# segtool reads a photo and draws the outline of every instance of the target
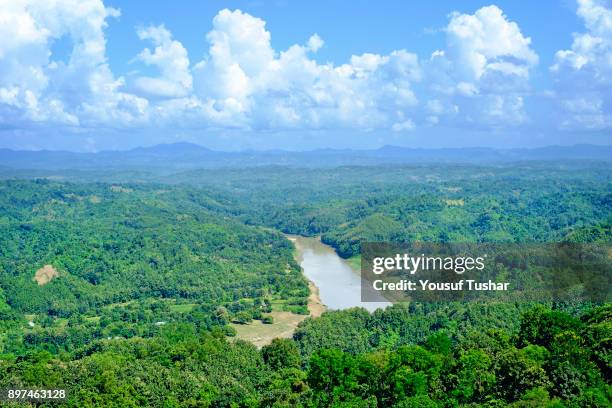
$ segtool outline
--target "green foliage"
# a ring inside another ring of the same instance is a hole
[[[320,237],[345,257],[358,256],[362,240],[505,242],[610,242],[612,204],[609,168],[581,163],[530,163],[493,166],[432,165],[314,169],[271,168],[185,172],[178,174],[142,175],[160,183],[107,184],[90,181],[103,176],[87,175],[89,182],[72,183],[47,180],[0,181],[0,387],[44,387],[69,389],[69,399],[63,406],[82,407],[477,407],[610,407],[612,312],[610,304],[409,303],[370,313],[360,308],[329,312],[301,323],[291,339],[277,339],[260,350],[236,338],[231,322],[246,324],[256,319],[269,324],[273,306],[306,315],[308,287],[293,256],[291,243],[276,231]],[[60,274],[41,286],[33,280],[37,269],[51,264]],[[123,176],[107,174],[105,180]]]
[[[456,363],[456,374],[454,396],[461,402],[465,403],[473,401],[476,402],[483,402],[489,397],[496,382],[496,377],[492,369],[492,359],[483,349],[470,349],[461,352]]]
[[[271,344],[264,346],[261,351],[263,359],[271,368],[277,370],[283,368],[299,368],[301,361],[300,354],[295,342],[288,339],[277,338],[272,340]]]
[[[537,307],[532,310],[527,312],[523,317],[519,335],[519,341],[523,344],[535,344],[550,347],[556,335],[567,330],[579,331],[581,328],[580,320],[561,312],[548,310],[544,307]]]
[[[268,225],[284,232],[309,236],[321,235],[322,241],[333,246],[341,256],[348,258],[359,254],[362,240],[403,242],[416,240],[439,242],[611,242],[612,200],[610,194],[611,183],[608,169],[596,164],[576,163],[531,163],[490,166],[452,165],[380,166],[376,167],[345,167],[330,169],[301,169],[266,167],[257,170],[197,171],[182,174],[177,177],[183,182],[217,188],[225,192],[229,191],[228,199],[247,223]]]
[[[168,323],[187,322],[194,332],[227,326],[232,320],[246,324],[269,309],[269,299],[288,299],[305,304],[308,293],[307,284],[293,258],[291,244],[280,235],[227,218],[221,218],[212,210],[209,195],[199,190],[152,185],[142,186],[122,186],[98,184],[70,184],[42,181],[0,181],[0,315],[9,335],[22,337],[20,341],[8,343],[0,338],[0,352],[19,352],[23,348],[43,348],[52,352],[72,351],[95,339],[156,336]],[[36,271],[44,265],[51,265],[59,274],[40,286],[34,279]],[[32,315],[30,326],[23,315]]]

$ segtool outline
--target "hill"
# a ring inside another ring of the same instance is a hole
[[[90,170],[94,169],[115,170],[138,169],[174,170],[204,168],[239,168],[259,166],[277,165],[318,168],[351,165],[410,164],[421,163],[479,163],[486,164],[531,161],[569,160],[612,161],[612,146],[579,145],[571,146],[553,146],[529,149],[458,148],[426,149],[386,146],[373,150],[346,150],[324,149],[308,151],[285,151],[281,150],[225,152],[211,150],[195,144],[185,143],[177,143],[143,147],[122,151],[103,151],[95,153],[60,151],[20,151],[0,148],[0,162],[5,167],[15,169],[48,170],[69,169]]]

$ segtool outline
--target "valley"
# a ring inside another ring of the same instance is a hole
[[[138,406],[145,400],[154,406],[227,406],[328,406],[340,401],[358,406],[365,399],[376,400],[379,406],[467,406],[495,400],[510,404],[537,398],[541,407],[561,401],[578,406],[593,400],[592,406],[605,406],[609,376],[606,359],[610,329],[609,304],[573,303],[435,302],[388,305],[361,302],[359,264],[362,241],[411,242],[611,242],[612,182],[609,167],[601,163],[533,162],[489,166],[444,164],[324,168],[263,167],[248,169],[180,171],[171,175],[152,172],[142,182],[122,182],[125,173],[109,171],[72,173],[68,179],[57,179],[55,171],[42,178],[40,171],[6,172],[0,183],[0,385],[65,387],[72,391],[66,406]],[[477,386],[470,372],[491,373],[487,384]],[[396,389],[389,380],[414,381]]]

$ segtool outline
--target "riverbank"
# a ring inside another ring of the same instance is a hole
[[[360,260],[358,256],[348,260],[341,258],[337,253],[334,248],[321,242],[318,237],[307,237],[291,235],[287,238],[294,243],[297,253],[296,258],[302,267],[304,275],[318,287],[320,300],[329,310],[342,310],[357,307],[361,307],[371,311],[388,306],[390,303],[382,297],[376,302],[363,302],[361,298],[362,294],[362,283],[360,273]]]
[[[322,303],[318,287],[311,281],[309,279],[309,286],[310,294],[308,300],[308,308],[310,317],[319,317],[323,312],[327,310],[327,307]]]
[[[321,300],[319,289],[315,283],[307,277],[302,266],[303,258],[303,249],[298,238],[300,237],[286,234],[285,237],[294,244],[295,249],[294,254],[294,258],[301,268],[304,275],[309,283],[309,290],[310,294],[308,300],[308,305],[309,315],[312,317],[319,317],[327,308]]]
[[[285,311],[273,311],[269,314],[273,319],[273,324],[265,324],[258,320],[254,320],[248,324],[232,324],[237,333],[236,338],[250,342],[259,348],[270,343],[275,338],[291,338],[300,322],[309,317],[317,318],[328,308],[321,301],[319,289],[314,282],[308,279],[309,294],[308,301],[308,315],[300,315]],[[301,251],[297,247],[298,246],[296,237],[290,236],[286,236],[288,240],[292,241],[297,248],[293,255],[297,263],[301,264],[303,260]]]
[[[310,294],[308,300],[308,307],[309,315],[297,315],[279,310],[270,313],[274,320],[274,324],[264,324],[260,321],[254,321],[246,325],[233,325],[238,334],[238,338],[249,341],[260,347],[271,342],[274,337],[291,337],[300,322],[309,316],[316,318],[326,310],[342,310],[355,307],[364,308],[371,312],[377,309],[386,307],[392,303],[381,297],[379,302],[362,302],[361,297],[362,285],[359,267],[361,261],[357,256],[349,260],[341,258],[331,246],[325,244],[317,237],[306,237],[294,235],[285,235],[295,246],[294,257],[301,267],[304,275],[309,281]]]

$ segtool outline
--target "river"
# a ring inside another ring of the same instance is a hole
[[[312,238],[288,235],[289,239],[294,243],[297,251],[297,259],[301,266],[306,277],[318,288],[320,300],[330,310],[340,310],[355,307],[362,307],[371,311],[391,305],[382,296],[380,302],[361,302],[361,280],[359,271],[354,270],[345,260],[338,256],[333,248],[320,242],[318,238]]]

